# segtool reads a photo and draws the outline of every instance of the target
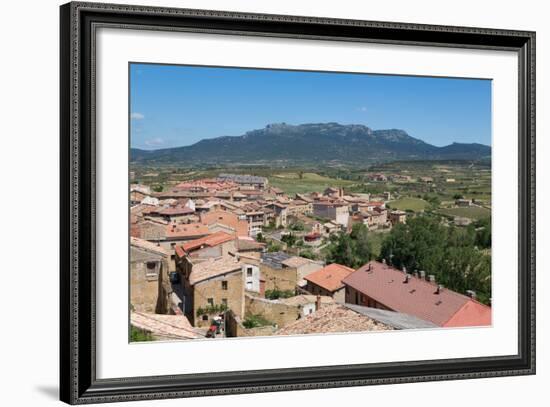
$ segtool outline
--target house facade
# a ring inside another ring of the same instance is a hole
[[[304,277],[306,283],[305,290],[314,295],[327,296],[333,298],[336,302],[343,303],[345,302],[345,286],[341,281],[356,270],[339,264],[333,263],[314,272],[309,274]]]
[[[390,212],[388,216],[390,221],[392,225],[402,224],[406,224],[407,213],[403,211],[399,210],[390,211]]]
[[[244,297],[245,289],[245,276],[246,264],[239,261],[232,257],[227,256],[219,259],[211,259],[203,261],[198,261],[185,257],[178,264],[178,271],[182,282],[184,295],[183,302],[184,313],[194,327],[208,327],[212,318],[229,309],[239,317],[244,317],[245,305]]]
[[[289,259],[291,256],[283,252],[275,252],[273,253],[262,253],[261,260],[259,265],[260,269],[261,277],[265,282],[265,290],[295,291],[298,281],[297,269],[294,267],[285,266],[284,261]]]
[[[348,205],[345,203],[322,201],[317,201],[312,203],[313,213],[316,216],[332,220],[341,225],[346,226],[348,225],[349,215]]]
[[[133,310],[141,312],[165,314],[169,312],[170,307],[169,300],[169,296],[172,291],[169,282],[168,275],[169,265],[168,267],[169,255],[162,247],[142,239],[131,237],[130,244],[130,302]]]

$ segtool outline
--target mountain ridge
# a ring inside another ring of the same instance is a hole
[[[399,129],[388,129],[374,130],[362,124],[354,124],[344,125],[332,122],[294,125],[283,123],[268,124],[265,128],[250,130],[239,136],[223,136],[201,140],[191,145],[153,150],[130,149],[130,158],[133,163],[154,164],[193,163],[198,161],[202,163],[246,162],[275,162],[279,161],[300,162],[323,162],[332,161],[353,163],[366,162],[381,162],[405,160],[476,159],[490,158],[491,147],[476,143],[453,143],[447,146],[438,147],[411,136],[406,131]]]

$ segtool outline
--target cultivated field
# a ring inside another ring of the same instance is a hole
[[[321,192],[329,186],[334,187],[345,187],[353,185],[354,181],[350,181],[323,176],[316,173],[308,172],[301,173],[287,172],[285,173],[279,173],[268,177],[270,185],[282,189],[287,194],[292,195],[298,193]]]
[[[415,212],[419,212],[423,211],[428,208],[430,204],[426,201],[418,198],[405,197],[400,199],[388,202],[387,206],[388,205],[391,209],[404,210],[402,211],[411,210]]]
[[[484,218],[490,217],[491,213],[487,208],[473,206],[471,207],[449,208],[441,209],[437,211],[446,215],[462,217],[469,218],[474,220],[478,220]]]

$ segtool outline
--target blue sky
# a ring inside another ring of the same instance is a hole
[[[455,79],[400,76],[221,68],[142,64],[130,64],[131,146],[137,148],[154,149],[190,145],[204,138],[242,135],[247,131],[264,127],[268,124],[284,122],[291,124],[334,122],[345,124],[363,124],[375,130],[395,128],[404,130],[411,136],[438,146],[448,145],[454,142],[491,144],[491,80]]]

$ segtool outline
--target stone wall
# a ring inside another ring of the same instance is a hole
[[[271,336],[276,332],[277,328],[270,326],[251,328],[245,328],[242,324],[242,320],[232,312],[230,310],[226,315],[226,337],[240,337],[263,336]]]
[[[197,314],[197,310],[201,308],[205,309],[209,306],[208,299],[211,298],[214,305],[220,305],[224,304],[224,300],[226,300],[227,307],[233,311],[236,316],[242,317],[245,311],[244,294],[244,279],[242,270],[227,274],[198,283],[194,285],[193,302],[193,322],[194,326],[200,327],[209,325],[210,321],[210,316],[205,320]]]
[[[169,297],[171,290],[168,274],[168,259],[164,256],[157,255],[150,253],[131,247],[130,258],[130,302],[135,311],[154,313],[154,312],[164,314],[169,312]],[[154,268],[149,268],[148,264],[154,265]]]
[[[268,300],[264,298],[256,297],[247,294],[245,297],[245,315],[262,315],[267,320],[275,324],[280,328],[285,326],[299,319],[301,312],[298,306],[284,304],[276,300]]]
[[[265,281],[265,290],[295,290],[298,282],[297,273],[296,268],[286,267],[278,269],[279,268],[271,268],[265,264],[261,264],[260,267],[261,276]]]

